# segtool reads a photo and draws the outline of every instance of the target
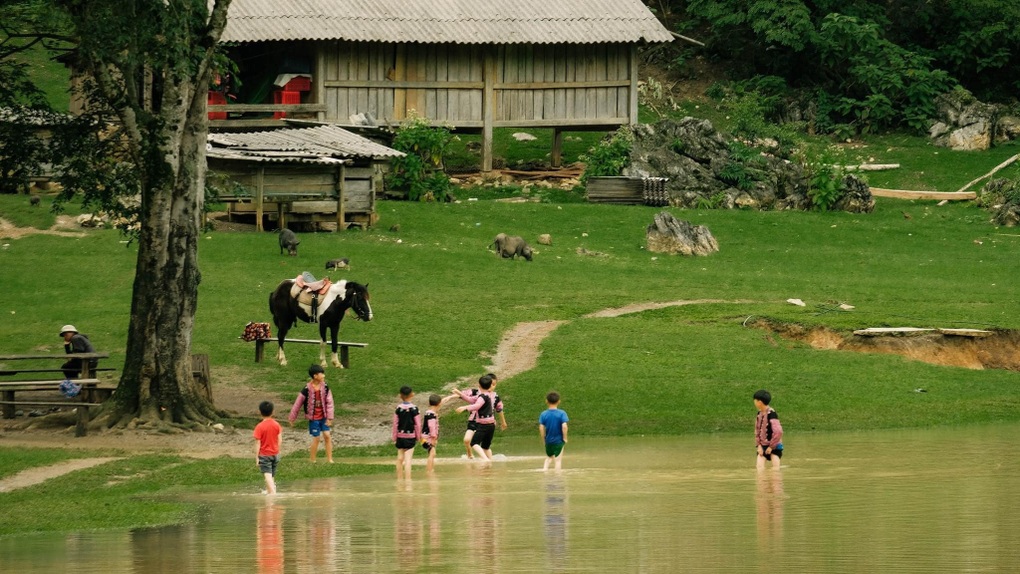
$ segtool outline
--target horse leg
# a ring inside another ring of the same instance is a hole
[[[325,355],[326,337],[325,332],[326,328],[325,324],[321,322],[322,318],[320,314],[320,321],[319,325],[320,335],[320,356],[319,360],[320,364],[323,368],[327,367],[327,363]]]
[[[341,329],[339,324],[336,326],[329,326],[329,342],[334,345],[330,347],[330,353],[329,358],[334,367],[341,369],[345,368],[343,364],[337,356],[337,331]],[[319,358],[322,362],[322,366],[325,367],[325,333],[326,325],[323,323],[319,325],[319,339],[322,343]]]
[[[281,329],[277,324],[278,330],[278,347],[277,360],[281,366],[287,366],[287,360],[284,351],[284,342],[287,331],[286,329]]]

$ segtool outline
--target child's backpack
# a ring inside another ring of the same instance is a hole
[[[478,418],[489,418],[493,417],[493,402],[491,397],[489,393],[481,393],[480,395],[483,399],[483,405],[478,409],[477,414]]]

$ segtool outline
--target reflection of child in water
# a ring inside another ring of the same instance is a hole
[[[767,390],[759,390],[753,396],[754,404],[758,411],[756,418],[755,429],[757,460],[756,465],[758,469],[764,469],[766,461],[770,461],[774,469],[780,468],[780,460],[783,454],[783,446],[782,442],[783,430],[778,415],[775,410],[770,407],[771,395]]]

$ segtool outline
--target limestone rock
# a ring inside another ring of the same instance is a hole
[[[538,236],[537,242],[542,245],[552,245],[552,240],[550,234],[542,234]]]
[[[646,234],[647,249],[651,252],[687,255],[707,255],[719,251],[718,243],[707,227],[693,224],[678,219],[670,213],[664,211],[655,215],[653,223],[648,226]]]
[[[1001,116],[996,126],[995,136],[997,142],[1005,142],[1020,139],[1020,117],[1012,115]]]
[[[991,146],[1001,110],[998,106],[982,103],[965,90],[957,89],[936,98],[938,120],[930,127],[929,134],[935,146],[946,147],[956,150],[986,150]]]

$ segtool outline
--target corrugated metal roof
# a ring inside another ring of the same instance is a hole
[[[673,36],[640,0],[264,0],[233,0],[228,13],[228,23],[222,37],[222,41],[239,43],[284,40],[332,40],[429,43],[482,44],[567,44],[670,42]]]
[[[290,162],[332,164],[343,163],[352,158],[380,159],[402,157],[403,153],[336,126],[326,125],[306,128],[287,128],[268,131],[244,133],[210,133],[207,137],[207,157],[268,162]]]

